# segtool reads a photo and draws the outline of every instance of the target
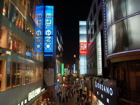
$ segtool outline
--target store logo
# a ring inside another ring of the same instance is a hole
[[[95,81],[95,87],[103,91],[111,96],[115,95],[114,94],[113,89],[109,87]]]

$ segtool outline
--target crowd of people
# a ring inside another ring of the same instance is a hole
[[[69,88],[65,88],[65,90],[61,91],[60,90],[57,94],[57,97],[59,101],[59,105],[70,105],[67,103],[71,103],[72,99],[76,101],[75,102],[74,105],[91,105],[90,100],[89,102],[89,98],[86,93],[86,92],[81,89]]]

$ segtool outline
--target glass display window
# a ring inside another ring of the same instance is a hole
[[[2,61],[0,61],[0,88],[1,90],[2,78]]]
[[[8,12],[9,0],[4,0],[4,5],[2,11],[2,15],[8,17]]]
[[[5,48],[7,48],[7,42],[8,32],[8,28],[5,26],[0,26],[0,47]]]
[[[12,50],[13,46],[12,48],[13,42],[13,40],[11,34],[8,38],[8,49]]]
[[[21,77],[20,68],[20,64],[18,63],[13,62],[12,65],[12,85],[14,86],[21,85]]]

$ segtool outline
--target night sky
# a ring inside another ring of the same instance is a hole
[[[62,35],[63,40],[64,44],[63,46],[64,48],[64,63],[68,64],[72,64],[73,58],[73,54],[76,54],[78,57],[79,51],[79,20],[85,20],[87,19],[90,8],[92,1],[93,0],[43,0],[45,5],[54,5],[55,10],[54,11],[55,25],[56,23],[57,27]]]

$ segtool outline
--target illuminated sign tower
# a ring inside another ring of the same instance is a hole
[[[54,48],[53,44],[54,40],[54,24],[53,20],[54,14],[54,7],[52,6],[45,6],[45,26],[44,41],[44,50],[45,56],[48,56],[53,54]]]
[[[44,6],[38,6],[36,7],[35,20],[35,36],[34,45],[34,49],[35,53],[42,53],[43,51],[43,33],[44,29],[43,31],[44,16]]]
[[[79,37],[80,41],[80,52],[79,50],[80,54],[80,64],[79,62],[80,70],[80,74],[86,74],[87,72],[87,62],[86,58],[87,50],[87,36],[86,25],[86,21],[80,21],[79,24],[79,32],[80,36],[79,34],[80,39]]]
[[[37,6],[36,8],[35,21],[36,25],[35,26],[35,34],[34,47],[34,51],[37,53],[43,53],[44,51],[44,56],[53,56],[54,48],[54,7],[52,6]]]

